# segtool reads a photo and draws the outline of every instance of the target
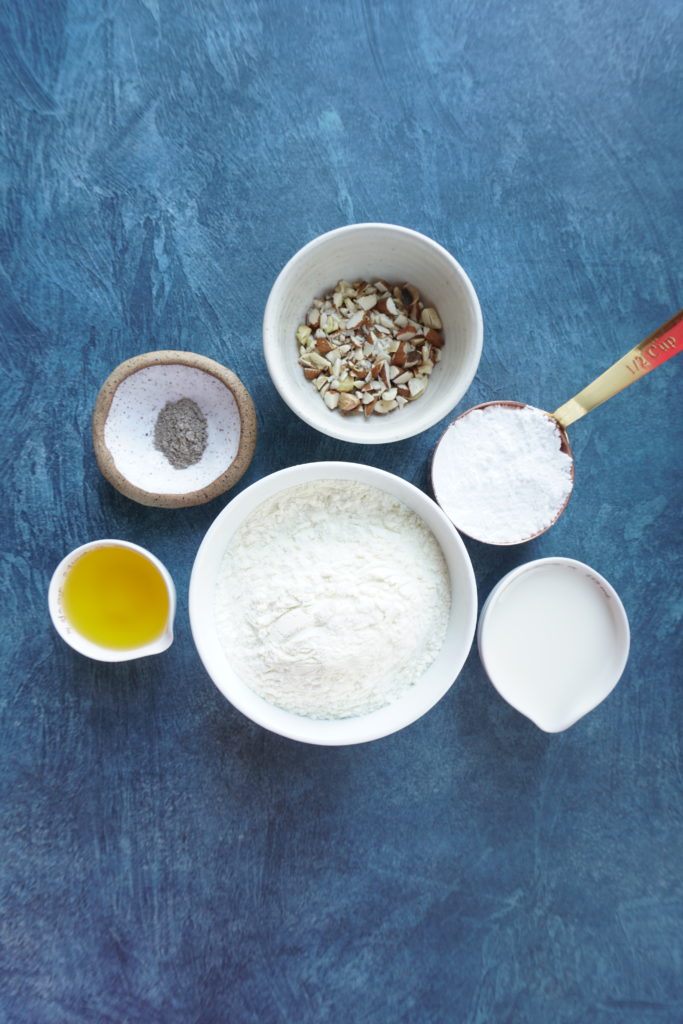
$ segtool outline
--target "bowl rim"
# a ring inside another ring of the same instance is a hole
[[[380,444],[391,443],[419,435],[433,426],[446,416],[450,415],[469,389],[478,369],[483,349],[483,317],[478,296],[469,276],[457,259],[442,244],[414,229],[386,222],[360,222],[335,228],[315,237],[305,244],[290,257],[279,272],[270,290],[264,312],[262,329],[264,356],[270,377],[281,398],[294,414],[318,432],[336,439],[359,444]],[[342,417],[330,418],[329,428],[321,426],[323,421],[297,403],[284,379],[278,372],[274,354],[279,350],[277,306],[287,279],[300,261],[321,246],[350,234],[379,230],[392,233],[428,246],[448,264],[461,281],[473,314],[474,324],[472,344],[464,365],[462,394],[450,403],[442,402],[433,414],[418,422],[417,427],[413,424],[407,426],[389,416],[383,422],[387,424],[386,436],[374,437],[351,436]]]
[[[476,631],[478,600],[475,574],[467,548],[454,526],[435,502],[417,486],[391,472],[361,463],[334,461],[301,463],[279,470],[257,480],[229,502],[216,517],[203,537],[194,560],[190,578],[188,604],[191,631],[197,652],[210,679],[226,700],[250,720],[271,732],[296,741],[322,746],[340,746],[368,742],[394,733],[417,721],[441,700],[455,683],[471,651]],[[320,720],[294,714],[269,703],[242,683],[245,699],[233,692],[232,678],[219,681],[214,674],[211,655],[205,636],[205,614],[201,613],[200,589],[204,586],[206,574],[215,582],[216,556],[212,549],[216,539],[225,531],[225,522],[235,518],[235,524],[222,545],[223,552],[230,539],[254,509],[274,494],[306,482],[331,479],[355,480],[386,491],[413,510],[434,534],[448,564],[451,593],[454,587],[448,554],[427,517],[438,523],[452,549],[450,558],[457,558],[462,585],[467,593],[467,607],[459,609],[463,621],[462,634],[466,640],[450,660],[448,673],[429,691],[417,710],[407,707],[401,716],[390,712],[404,697],[369,714],[342,719]],[[415,504],[406,501],[408,495]]]
[[[493,587],[482,606],[477,627],[477,646],[480,659],[487,677],[498,694],[512,707],[531,721],[541,730],[551,734],[565,731],[602,703],[615,688],[622,676],[627,664],[630,652],[630,627],[627,613],[620,597],[613,585],[601,574],[585,562],[567,556],[545,556],[524,563],[506,573]],[[577,714],[570,721],[551,727],[542,723],[525,708],[515,695],[511,695],[503,680],[495,679],[487,663],[486,650],[486,627],[489,616],[501,596],[516,579],[530,572],[549,565],[562,565],[579,571],[596,582],[612,605],[617,632],[616,649],[617,660],[613,681],[607,690],[594,701],[584,703]]]
[[[246,387],[234,372],[212,358],[186,350],[156,350],[137,355],[122,362],[109,374],[98,392],[92,416],[92,438],[97,464],[102,474],[116,490],[142,505],[166,508],[181,508],[203,504],[222,494],[236,484],[246,471],[253,458],[257,432],[257,419],[253,401]],[[105,441],[105,426],[115,394],[124,380],[143,369],[168,365],[181,365],[204,372],[220,381],[234,396],[240,418],[240,434],[237,454],[228,467],[206,486],[193,491],[170,493],[149,491],[134,484],[117,468],[112,454]]]

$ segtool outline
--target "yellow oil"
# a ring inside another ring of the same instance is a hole
[[[112,545],[89,550],[78,558],[66,577],[62,590],[62,602],[65,615],[73,626],[83,637],[101,646],[119,650],[141,647],[160,637],[166,626],[169,610],[169,598],[166,585],[160,572],[145,556],[132,549]]]

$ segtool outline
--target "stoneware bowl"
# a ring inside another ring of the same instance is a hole
[[[52,576],[48,592],[48,607],[53,624],[60,637],[75,650],[81,654],[94,660],[106,662],[121,662],[161,653],[170,647],[173,641],[173,629],[176,606],[176,590],[172,579],[164,564],[149,551],[131,542],[114,539],[102,539],[83,544],[62,559]],[[94,642],[79,632],[70,621],[64,610],[62,596],[65,581],[77,560],[88,552],[100,547],[122,547],[137,552],[150,562],[158,571],[165,585],[168,597],[168,612],[165,628],[159,636],[143,646],[121,649],[106,647]]]
[[[270,376],[281,397],[302,420],[323,433],[342,440],[368,444],[388,443],[410,437],[428,429],[453,410],[470,386],[480,359],[483,340],[482,316],[477,295],[464,269],[440,244],[415,231],[391,224],[367,223],[338,228],[311,241],[291,258],[273,284],[266,306],[263,327],[264,352]],[[392,284],[413,283],[427,303],[437,309],[443,324],[444,344],[441,361],[435,366],[427,392],[413,402],[383,416],[346,415],[328,409],[298,363],[297,327],[303,322],[314,298],[324,296],[341,278],[351,281],[361,278],[371,281],[381,278]]]
[[[627,615],[618,594],[607,580],[588,565],[570,558],[549,557],[531,561],[511,571],[491,591],[481,611],[478,629],[478,648],[483,665],[495,689],[510,705],[530,719],[544,732],[554,733],[567,729],[602,702],[614,689],[626,666],[630,644],[630,633]]]
[[[318,462],[287,468],[263,478],[244,490],[225,507],[209,529],[197,553],[190,581],[189,610],[193,637],[203,664],[218,689],[234,706],[253,721],[275,733],[304,742],[321,745],[344,745],[374,740],[408,726],[432,708],[446,693],[458,675],[470,650],[476,625],[477,595],[473,569],[464,544],[454,527],[434,502],[415,486],[392,474],[364,465],[342,462]],[[420,516],[431,530],[441,547],[449,570],[451,594],[451,610],[445,638],[439,654],[420,680],[395,702],[366,715],[343,719],[319,720],[296,715],[268,703],[248,687],[235,671],[221,644],[216,627],[214,609],[215,591],[224,552],[232,536],[263,501],[288,488],[315,480],[351,480],[383,490],[401,501]]]
[[[92,422],[93,441],[98,466],[107,480],[122,494],[144,505],[166,508],[177,508],[205,503],[228,490],[241,478],[251,462],[256,440],[256,418],[253,403],[246,388],[234,373],[212,359],[186,351],[162,350],[139,355],[120,364],[106,380],[97,397]],[[155,423],[166,403],[178,401],[188,397],[199,407],[206,420],[206,446],[199,461],[184,468],[175,468],[163,452],[155,447]]]

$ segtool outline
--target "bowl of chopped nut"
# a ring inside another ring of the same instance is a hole
[[[452,412],[469,387],[479,364],[483,340],[482,315],[477,295],[464,269],[444,247],[414,230],[390,224],[362,223],[336,229],[311,240],[288,261],[273,285],[266,306],[263,325],[264,352],[271,379],[286,404],[309,425],[330,436],[355,443],[376,444],[396,441],[421,433]]]

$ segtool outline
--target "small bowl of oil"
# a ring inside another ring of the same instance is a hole
[[[163,652],[173,643],[173,627],[176,605],[175,586],[165,566],[150,552],[135,544],[121,540],[105,539],[87,543],[74,550],[61,561],[52,576],[48,594],[48,604],[52,622],[60,636],[79,653],[96,660],[110,662],[125,661]]]

